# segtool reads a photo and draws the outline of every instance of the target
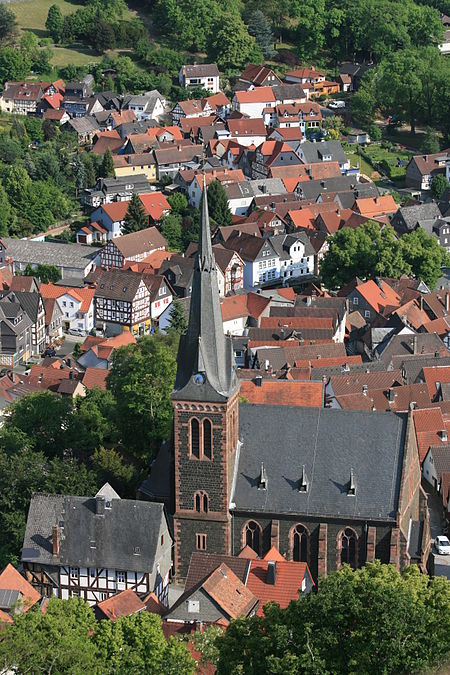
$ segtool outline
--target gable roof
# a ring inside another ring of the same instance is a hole
[[[119,237],[114,238],[113,243],[126,259],[142,253],[150,252],[154,249],[166,248],[167,242],[157,228],[153,226],[139,231],[130,233]]]
[[[201,64],[183,65],[181,69],[184,76],[188,78],[195,77],[219,77],[219,71],[216,63],[210,63],[208,64]]]
[[[112,596],[101,602],[97,603],[96,607],[97,613],[100,613],[99,619],[109,619],[114,622],[122,616],[128,616],[132,614],[140,612],[146,609],[146,605],[142,602],[137,594],[132,589],[127,589]]]
[[[272,87],[268,86],[264,86],[260,87],[256,87],[247,91],[235,91],[235,97],[238,103],[242,104],[257,103],[275,102],[276,100],[275,96],[273,92]]]
[[[27,612],[41,597],[38,591],[17,571],[9,562],[0,574],[0,590],[7,590],[20,591],[23,598],[23,611]]]
[[[104,501],[104,497],[92,498],[35,493],[31,498],[22,552],[22,560],[42,564],[98,567],[142,572],[153,568],[159,541],[159,534],[166,520],[163,504],[129,499],[112,499],[103,516],[96,515],[96,505],[98,500]],[[52,528],[55,523],[64,522],[64,536],[60,541],[59,554],[54,557],[52,545]],[[95,549],[91,545],[91,541],[95,541]]]
[[[211,574],[202,585],[203,588],[208,594],[231,618],[235,619],[241,616],[247,616],[251,610],[257,603],[257,599],[249,589],[243,584],[229,567],[222,562],[217,569],[211,573]]]
[[[239,77],[239,80],[242,80],[250,82],[256,85],[261,86],[264,81],[269,75],[274,74],[271,69],[263,65],[249,64],[244,70]]]
[[[276,400],[277,405],[288,406],[314,407],[319,408],[323,406],[323,382],[319,381],[315,382],[307,381],[300,382],[296,381],[276,380],[263,380],[258,384],[256,379],[251,380],[242,380],[241,383],[240,395],[246,399],[252,404],[269,405]]]
[[[88,389],[98,388],[106,391],[106,379],[108,375],[108,370],[103,368],[87,367],[82,379],[82,384]]]
[[[250,563],[250,568],[246,586],[259,600],[259,605],[256,613],[259,617],[264,615],[263,607],[269,602],[275,602],[282,608],[286,608],[292,600],[298,600],[301,592],[303,578],[307,575],[313,585],[307,563],[301,562],[288,561],[282,558],[276,549],[270,549],[274,551],[271,556],[265,556],[263,560],[253,559]],[[267,581],[268,570],[270,563],[274,563],[275,571],[275,584]]]
[[[227,121],[228,129],[233,137],[246,136],[259,136],[266,137],[266,128],[262,118],[244,118],[240,119],[228,119]]]
[[[372,519],[395,523],[400,490],[407,418],[393,413],[365,412],[315,408],[300,408],[270,405],[266,406],[242,404],[239,410],[239,437],[242,441],[239,458],[236,463],[233,493],[230,500],[236,512],[306,514],[304,515],[350,517],[354,520]],[[301,477],[303,464],[309,481],[308,491],[304,492],[295,489]],[[347,490],[352,467],[357,485],[356,497],[348,497]],[[262,462],[268,479],[267,490],[258,488]],[[333,438],[333,453],[329,451],[329,438]],[[284,453],[276,453],[273,449],[282,445]]]
[[[102,271],[98,279],[97,286],[95,290],[95,297],[102,297],[110,299],[123,300],[130,302],[134,300],[137,292],[142,281],[142,274],[130,270],[116,269],[110,269]]]
[[[41,284],[40,288],[40,292],[43,298],[48,299],[52,298],[57,299],[66,294],[69,295],[79,302],[81,302],[80,311],[85,313],[88,312],[92,305],[95,289],[87,286],[85,287],[81,287],[73,288],[69,286],[62,286],[49,283],[47,284]]]
[[[371,280],[359,285],[355,289],[375,311],[381,313],[388,307],[397,307],[400,305],[401,299],[394,289],[384,282],[380,281],[377,284],[374,280]]]

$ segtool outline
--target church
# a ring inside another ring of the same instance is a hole
[[[173,392],[174,426],[170,457],[170,500],[174,531],[174,568],[176,577],[185,578],[192,553],[196,550],[235,556],[246,544],[262,556],[274,545],[287,559],[307,562],[315,579],[341,567],[345,562],[355,568],[375,559],[401,567],[417,563],[424,571],[429,547],[427,499],[421,485],[421,475],[411,415],[309,408],[271,405],[253,405],[239,401],[240,383],[234,364],[231,338],[223,333],[216,266],[212,249],[206,192],[204,187],[198,253],[195,263],[188,330],[180,339],[176,380]]]

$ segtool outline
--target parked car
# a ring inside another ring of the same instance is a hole
[[[85,336],[85,331],[84,331],[80,329],[69,329],[68,332],[69,335],[78,336]]]
[[[55,357],[56,353],[55,349],[52,347],[47,347],[43,353],[43,357]]]
[[[329,108],[332,109],[341,109],[345,108],[345,101],[341,100],[332,100],[328,105]]]
[[[436,552],[441,555],[450,555],[450,542],[447,536],[443,535],[438,535],[435,540],[435,544]]]

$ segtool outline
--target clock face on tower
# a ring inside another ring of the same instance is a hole
[[[200,385],[204,384],[205,380],[205,377],[203,373],[196,373],[193,377],[194,383]]]

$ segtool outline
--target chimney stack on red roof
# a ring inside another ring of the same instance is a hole
[[[276,561],[269,561],[268,564],[266,576],[266,583],[268,584],[275,585],[276,581]]]

